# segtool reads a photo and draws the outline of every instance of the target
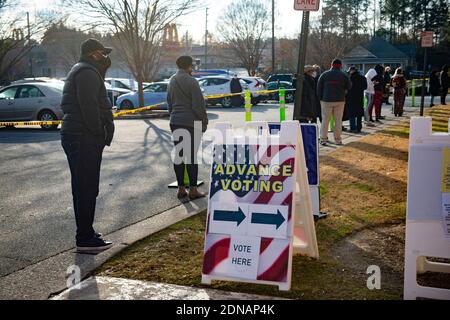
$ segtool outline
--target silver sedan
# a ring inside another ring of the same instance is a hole
[[[30,121],[56,121],[62,119],[63,113],[60,106],[61,102],[62,93],[64,82],[31,82],[29,83],[22,83],[8,86],[0,90],[0,121],[7,122]],[[56,129],[58,125],[41,125],[45,129]]]

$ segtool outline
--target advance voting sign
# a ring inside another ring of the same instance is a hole
[[[212,167],[207,226],[205,244],[203,272],[203,283],[210,284],[212,280],[227,280],[278,285],[281,290],[290,290],[293,247],[293,237],[295,212],[296,184],[301,166],[297,163],[299,158],[299,139],[293,138],[293,144],[241,145],[234,144],[216,145],[214,149],[214,161]],[[301,136],[298,123],[292,126]],[[302,166],[306,177],[306,166]]]

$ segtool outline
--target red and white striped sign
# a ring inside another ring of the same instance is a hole
[[[289,290],[291,283],[292,257],[293,256],[296,183],[300,177],[304,177],[307,190],[306,161],[300,162],[301,137],[298,122],[296,122],[298,136],[291,139],[291,144],[247,144],[243,146],[235,144],[215,145],[214,160],[212,167],[210,194],[203,266],[203,282],[209,284],[213,280],[228,280],[278,285],[281,290]],[[309,213],[312,220],[312,208]],[[302,176],[298,171],[304,171]],[[307,243],[313,241],[303,240]]]

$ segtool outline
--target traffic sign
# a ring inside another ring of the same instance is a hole
[[[421,33],[421,47],[427,48],[433,46],[433,38],[434,34],[433,31],[425,31]]]
[[[318,11],[320,7],[320,0],[294,0],[294,9],[300,11]]]

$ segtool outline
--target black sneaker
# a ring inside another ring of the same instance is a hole
[[[322,141],[319,143],[323,146],[327,146],[328,145],[328,141]]]
[[[103,236],[103,234],[99,233],[96,232],[95,235],[96,238],[102,238]]]
[[[113,243],[96,237],[88,241],[77,243],[77,252],[79,253],[96,254],[104,251],[110,249],[113,245]]]

